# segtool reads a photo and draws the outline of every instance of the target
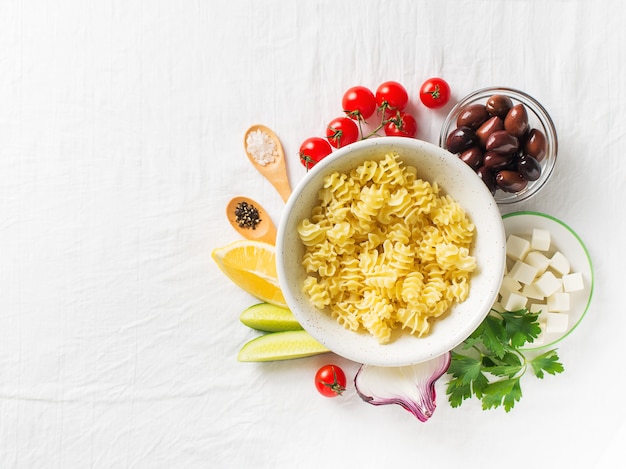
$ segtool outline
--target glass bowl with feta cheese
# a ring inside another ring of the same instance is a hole
[[[525,308],[531,313],[540,313],[538,317],[542,332],[535,341],[523,348],[529,350],[552,346],[570,334],[581,322],[590,307],[594,286],[594,274],[591,258],[585,245],[576,232],[564,222],[550,215],[529,211],[521,211],[504,215],[503,220],[506,236],[506,268],[502,283],[494,309],[501,311],[517,311]]]

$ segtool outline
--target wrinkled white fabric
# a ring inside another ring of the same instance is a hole
[[[168,0],[84,1],[4,0],[0,6],[0,468],[152,468],[485,467],[495,461],[508,467],[598,467],[599,456],[618,450],[612,438],[626,416],[619,392],[625,382],[620,360],[626,319],[623,313],[624,233],[626,103],[626,12],[621,1],[485,0],[272,1],[186,2]],[[356,83],[374,88],[384,80],[399,80],[409,91],[421,139],[436,143],[447,109],[430,111],[418,102],[419,85],[430,76],[443,76],[453,88],[453,101],[478,88],[497,84],[525,90],[549,110],[559,133],[559,157],[553,177],[537,198],[502,211],[529,209],[545,212],[566,221],[586,242],[597,274],[592,308],[578,330],[558,346],[566,373],[523,381],[524,396],[512,412],[482,411],[476,400],[452,410],[439,381],[437,410],[430,422],[422,423],[397,406],[373,407],[359,400],[352,385],[341,399],[320,398],[313,387],[314,370],[331,360],[343,366],[351,379],[358,365],[330,355],[266,365],[236,362],[237,351],[256,334],[238,321],[240,312],[257,301],[230,282],[211,260],[211,251],[239,238],[225,218],[225,203],[236,194],[258,199],[278,224],[284,204],[276,191],[250,164],[243,152],[243,133],[251,124],[262,123],[277,131],[287,152],[289,177],[294,188],[305,172],[296,155],[301,140],[323,134],[325,124],[341,113],[341,95]]]

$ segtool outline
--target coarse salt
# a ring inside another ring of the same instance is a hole
[[[247,150],[257,163],[263,166],[274,162],[278,155],[276,144],[268,134],[259,129],[249,133],[246,139]]]

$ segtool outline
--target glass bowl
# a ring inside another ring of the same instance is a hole
[[[551,118],[543,106],[533,98],[524,92],[515,89],[503,87],[489,87],[474,91],[459,101],[452,109],[447,116],[442,127],[439,140],[439,144],[442,148],[447,149],[446,141],[449,134],[457,128],[457,120],[461,112],[470,105],[479,104],[485,104],[492,95],[503,95],[509,97],[514,105],[521,104],[525,106],[528,116],[529,129],[539,129],[545,137],[546,142],[545,155],[540,161],[541,173],[538,179],[528,182],[525,188],[517,192],[506,192],[498,188],[493,195],[499,205],[515,203],[526,200],[537,193],[546,184],[554,169],[557,157],[558,147],[558,142],[556,130]]]
[[[594,271],[590,255],[585,245],[577,233],[567,224],[553,216],[539,212],[529,211],[521,211],[504,215],[503,219],[506,236],[514,235],[530,239],[534,229],[546,230],[550,233],[551,243],[550,250],[543,254],[551,258],[557,251],[563,254],[569,261],[571,273],[579,273],[583,280],[583,287],[569,293],[570,299],[569,309],[555,314],[565,318],[568,325],[561,330],[546,330],[545,320],[549,313],[543,310],[539,317],[543,332],[537,340],[523,348],[529,350],[551,347],[555,345],[577,328],[587,313],[591,303],[594,287]],[[544,303],[545,301],[530,298],[527,307],[531,308],[531,303]]]

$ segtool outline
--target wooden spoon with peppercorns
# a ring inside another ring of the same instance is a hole
[[[274,245],[276,240],[276,227],[267,213],[260,204],[249,198],[243,196],[239,196],[232,199],[226,206],[227,217],[233,228],[245,238],[252,240],[262,241]]]
[[[244,139],[244,146],[246,154],[253,165],[276,189],[279,193],[282,199],[286,202],[291,193],[291,189],[286,170],[285,154],[283,148],[277,135],[269,128],[263,125],[254,125],[245,132]]]

